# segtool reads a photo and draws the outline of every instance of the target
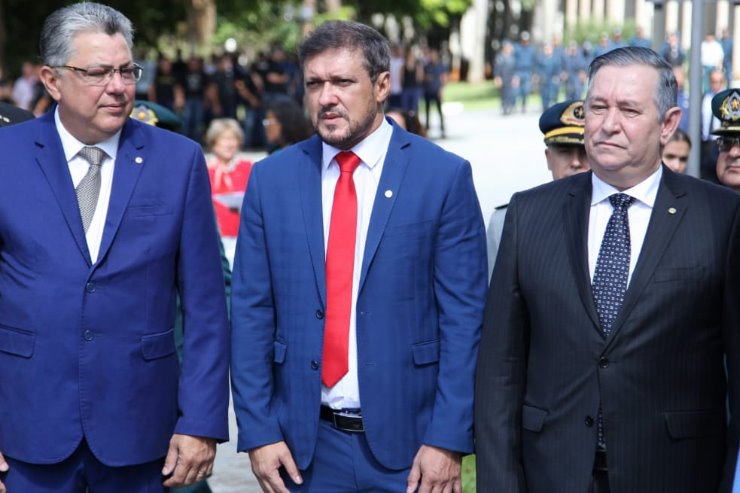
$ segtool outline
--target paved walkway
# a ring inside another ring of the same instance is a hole
[[[468,159],[473,167],[474,180],[486,223],[495,206],[507,203],[512,193],[549,181],[551,176],[546,166],[542,136],[538,128],[539,112],[534,109],[526,114],[516,114],[505,117],[500,116],[498,110],[466,111],[458,104],[446,104],[447,139],[437,140],[436,121],[432,120],[431,138],[444,148]],[[234,417],[231,411],[230,425],[232,441],[219,446],[214,473],[210,481],[214,493],[259,493],[260,489],[250,470],[247,455],[235,453],[237,431]],[[249,154],[255,160],[265,154]]]

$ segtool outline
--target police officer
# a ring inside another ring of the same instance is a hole
[[[719,151],[716,166],[716,174],[720,184],[740,192],[740,89],[734,88],[717,93],[712,100],[712,111],[714,116],[720,120],[720,126],[711,132],[719,137],[715,140]]]
[[[548,168],[555,180],[591,169],[587,160],[584,144],[584,122],[585,112],[582,100],[569,100],[553,105],[540,116],[539,127],[543,134],[546,147],[545,154]],[[487,249],[489,269],[489,278],[492,271],[501,237],[506,211],[508,204],[496,207],[490,219],[487,230]],[[740,147],[737,152],[740,156]]]
[[[530,35],[527,31],[523,31],[520,37],[520,41],[515,50],[515,69],[519,82],[519,95],[521,102],[522,113],[526,111],[527,98],[531,90],[531,80],[535,65],[536,53],[535,49],[530,43]]]
[[[0,102],[0,127],[7,126],[35,118],[31,112],[4,102]]]

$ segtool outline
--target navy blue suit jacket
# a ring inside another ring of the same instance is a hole
[[[473,450],[472,425],[474,373],[486,286],[485,232],[468,162],[394,126],[369,225],[356,307],[359,386],[367,439],[374,456],[389,469],[407,468],[422,443],[462,452]],[[253,169],[243,208],[235,264],[232,297],[232,384],[239,429],[239,451],[286,440],[300,469],[310,465],[317,437],[321,392],[320,370],[326,297],[321,188],[321,141],[316,135],[257,164]]]
[[[68,166],[51,112],[41,118],[0,131],[0,293],[0,451],[16,459],[33,463],[55,463],[71,455],[84,436],[95,455],[109,467],[136,464],[164,457],[173,432],[227,440],[228,376],[228,330],[219,252],[206,168],[201,150],[195,143],[175,134],[129,119],[121,133],[106,221],[98,260],[92,265]],[[185,339],[185,365],[179,369],[172,329],[177,289],[183,299]]]

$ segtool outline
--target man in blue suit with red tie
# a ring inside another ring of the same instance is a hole
[[[386,121],[382,108],[390,89],[388,42],[375,30],[355,22],[330,22],[322,25],[302,43],[299,53],[306,87],[306,104],[318,135],[273,155],[253,168],[242,212],[235,264],[232,297],[232,385],[239,430],[238,450],[249,452],[252,468],[265,492],[460,491],[460,456],[473,451],[472,422],[474,372],[486,287],[485,232],[468,162]]]
[[[198,145],[175,134],[129,119],[140,69],[132,60],[132,28],[128,19],[110,7],[93,3],[79,3],[56,11],[47,18],[41,36],[41,80],[57,105],[48,115],[0,131],[0,147],[6,152],[0,160],[0,376],[0,490],[15,493],[155,492],[201,480],[211,472],[216,443],[227,439],[228,379],[228,335],[222,271],[205,161]],[[184,362],[180,368],[172,329],[178,292],[184,312]]]

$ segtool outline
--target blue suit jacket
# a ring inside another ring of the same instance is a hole
[[[463,452],[472,452],[472,417],[474,373],[486,286],[485,231],[468,163],[425,140],[394,127],[369,225],[356,307],[359,385],[367,439],[375,457],[388,468],[408,468],[421,443]],[[313,455],[317,434],[321,394],[320,370],[326,297],[321,188],[321,140],[315,136],[259,163],[252,171],[242,213],[232,292],[232,383],[239,430],[239,451],[286,439],[300,468],[308,467]]]
[[[228,382],[227,377],[228,335],[222,273],[206,168],[200,147],[181,136],[131,120],[126,123],[121,134],[105,228],[97,262],[92,265],[68,167],[51,112],[40,119],[0,130],[0,247],[0,451],[16,459],[34,463],[56,463],[70,455],[84,436],[95,455],[108,466],[136,464],[164,457],[172,432],[227,439]],[[185,364],[180,372],[172,330],[177,288],[183,300],[185,337]]]

